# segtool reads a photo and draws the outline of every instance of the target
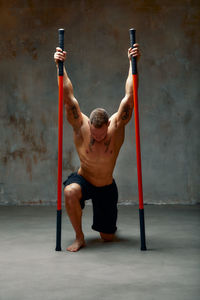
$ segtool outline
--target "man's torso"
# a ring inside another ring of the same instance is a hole
[[[110,118],[111,123],[110,124],[106,138],[102,142],[97,142],[91,137],[90,128],[88,122],[89,120],[87,116],[83,115],[83,123],[80,129],[76,133],[74,130],[74,141],[80,160],[80,167],[78,171],[78,174],[83,176],[87,181],[96,186],[102,186],[111,184],[113,180],[113,173],[117,158],[119,152],[124,140],[124,134],[125,130],[124,126],[118,126],[115,115]]]

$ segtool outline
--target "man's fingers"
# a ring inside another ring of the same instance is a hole
[[[136,57],[141,55],[139,54],[136,54],[132,55],[132,57]]]
[[[134,43],[133,48],[129,48],[128,51],[128,55],[129,59],[132,57],[136,57],[138,59],[140,58],[141,54],[139,47],[139,44],[135,44]]]
[[[64,52],[63,51],[60,47],[56,47],[56,51],[60,52]]]
[[[64,57],[59,56],[55,56],[55,59],[62,61],[66,60],[63,58]]]
[[[134,51],[135,53],[135,51],[139,51],[139,48],[137,47],[133,47],[135,48],[129,48],[128,50],[130,53]]]
[[[56,60],[65,61],[67,53],[66,51],[61,51],[63,50],[59,47],[56,47],[56,51],[54,55],[54,59]]]
[[[134,51],[130,51],[129,54],[132,55],[139,55],[140,53],[140,51],[138,50],[132,50]]]
[[[140,55],[141,53],[140,54],[140,50],[137,46],[136,48],[129,48],[129,54],[132,55]]]
[[[54,56],[56,57],[54,58],[60,59],[64,58],[63,55],[60,54],[56,52]]]
[[[66,55],[67,52],[62,50],[60,47],[56,47],[56,52],[62,53]]]
[[[66,53],[66,51],[63,51],[60,47],[56,47],[56,51]]]

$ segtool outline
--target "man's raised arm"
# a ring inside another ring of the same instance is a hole
[[[128,76],[126,81],[125,90],[125,95],[120,104],[118,111],[116,115],[117,119],[117,123],[122,125],[126,125],[129,121],[131,118],[134,106],[133,93],[133,85],[132,72],[131,57],[137,57],[137,60],[140,56],[139,46],[138,44],[134,44],[134,48],[130,48],[128,49],[129,67],[129,71]]]
[[[73,91],[73,87],[71,82],[66,71],[65,67],[63,65],[63,72],[64,70],[63,79],[63,98],[67,119],[70,124],[71,124],[74,129],[77,129],[81,127],[83,118],[78,102],[74,96]],[[61,61],[65,62],[67,53],[60,48],[58,46],[54,55],[54,59],[56,63],[57,67],[57,76],[58,74],[58,62]]]

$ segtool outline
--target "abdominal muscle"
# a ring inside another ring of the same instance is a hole
[[[113,180],[113,172],[115,164],[112,159],[108,162],[106,158],[104,162],[102,159],[98,162],[99,161],[94,162],[89,160],[90,159],[83,160],[80,156],[81,164],[81,165],[78,171],[78,174],[82,176],[89,182],[93,185],[96,186],[103,186],[112,184]]]

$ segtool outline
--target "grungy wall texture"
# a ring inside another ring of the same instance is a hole
[[[111,114],[115,113],[124,95],[124,88],[128,70],[127,50],[129,46],[129,28],[136,28],[138,41],[142,51],[142,57],[139,63],[139,104],[144,197],[144,203],[198,203],[200,198],[200,138],[199,134],[200,122],[199,48],[200,44],[200,1],[184,0],[109,0],[79,0],[54,1],[50,0],[32,0],[22,1],[8,0],[0,2],[0,128],[0,204],[48,204],[56,202],[57,170],[57,149],[58,95],[56,69],[53,59],[53,54],[58,43],[58,28],[65,28],[65,47],[68,52],[66,67],[74,87],[74,93],[80,104],[81,110],[88,115],[95,107],[104,107]],[[134,117],[126,127],[126,138],[118,159],[114,175],[118,184],[120,202],[128,202],[137,203],[138,199],[134,125]],[[79,162],[73,143],[72,129],[64,119],[63,172],[63,179],[78,168]]]

